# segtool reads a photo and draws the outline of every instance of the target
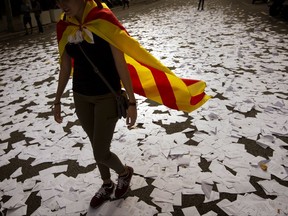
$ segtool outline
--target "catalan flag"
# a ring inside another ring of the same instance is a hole
[[[83,39],[92,43],[93,38],[89,32],[97,35],[105,40],[112,45],[116,47],[124,53],[127,65],[132,81],[134,92],[158,103],[166,106],[170,108],[186,112],[190,112],[198,108],[206,102],[210,97],[204,91],[206,86],[205,81],[180,78],[175,75],[172,71],[165,66],[140,45],[138,41],[131,37],[129,35],[125,29],[107,6],[103,3],[101,7],[92,0],[86,0],[86,5],[81,25],[74,17],[66,17],[65,20],[61,19],[57,24],[57,37],[60,55],[61,57],[68,42],[68,38],[81,32]]]

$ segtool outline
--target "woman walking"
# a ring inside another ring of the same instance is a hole
[[[94,73],[93,68],[80,50],[84,51],[115,91],[120,92],[122,82],[129,99],[129,105],[127,111],[126,122],[129,128],[134,125],[137,117],[136,101],[134,95],[131,80],[123,52],[94,33],[101,30],[97,24],[97,17],[104,5],[100,1],[86,0],[57,0],[58,6],[63,9],[64,14],[57,27],[57,34],[61,59],[58,86],[54,103],[54,117],[57,123],[62,123],[61,110],[61,97],[64,91],[70,76],[72,67],[73,67],[73,91],[76,113],[83,128],[87,134],[92,145],[94,156],[103,182],[102,186],[92,199],[90,203],[91,207],[96,208],[109,199],[115,189],[115,198],[121,198],[128,192],[130,183],[133,173],[133,168],[128,166],[123,165],[117,155],[110,151],[110,146],[116,123],[118,119],[116,99],[107,86],[98,75]],[[114,170],[118,175],[118,181],[116,186],[111,179],[110,169]]]

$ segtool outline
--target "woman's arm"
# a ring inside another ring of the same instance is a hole
[[[126,124],[127,124],[129,128],[133,126],[135,124],[137,117],[136,101],[133,90],[131,78],[127,66],[124,56],[124,53],[118,49],[111,45],[110,45],[114,59],[119,76],[127,93],[129,100],[130,105],[129,106],[127,112]]]
[[[70,75],[71,71],[71,59],[69,55],[68,55],[65,50],[64,52],[61,59],[60,70],[58,82],[58,85],[56,95],[54,102],[54,118],[56,122],[60,123],[62,122],[61,111],[61,100],[60,102],[63,93],[69,80]]]

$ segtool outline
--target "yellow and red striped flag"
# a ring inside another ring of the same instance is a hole
[[[74,17],[66,17],[66,20],[61,19],[57,24],[57,37],[60,55],[61,57],[68,42],[68,37],[76,34],[80,30],[83,37],[87,42],[91,42],[91,34],[89,37],[89,32],[92,32],[105,40],[123,52],[132,81],[134,92],[145,97],[170,108],[186,112],[190,112],[198,108],[206,102],[210,97],[205,92],[206,83],[201,80],[186,79],[177,77],[174,73],[165,66],[140,45],[138,41],[131,37],[112,12],[105,4],[102,4],[102,8],[97,6],[97,4],[92,0],[86,0],[86,5],[81,25]]]

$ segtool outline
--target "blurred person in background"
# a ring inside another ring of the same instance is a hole
[[[201,10],[199,9],[204,10],[204,0],[199,0],[198,6],[198,10]]]
[[[33,32],[31,18],[30,11],[31,13],[31,8],[28,0],[23,0],[22,3],[21,8],[21,12],[23,15],[23,22],[25,30],[25,35],[28,35],[29,34],[27,26],[28,23],[30,27],[30,29],[31,35]]]
[[[129,8],[129,0],[122,0],[123,8],[124,10],[127,5],[127,8]]]
[[[41,20],[41,15],[42,11],[41,6],[39,0],[32,0],[32,10],[34,13],[38,28],[39,32],[39,33],[43,33],[44,32]]]

